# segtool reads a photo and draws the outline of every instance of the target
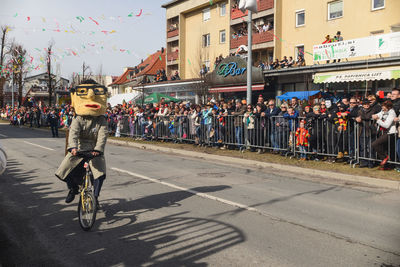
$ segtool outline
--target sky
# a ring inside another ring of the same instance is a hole
[[[58,64],[62,77],[69,79],[73,73],[82,73],[82,62],[90,66],[90,71],[95,75],[99,74],[102,67],[102,75],[122,75],[124,67],[131,67],[140,63],[141,59],[145,59],[151,54],[166,46],[166,31],[165,9],[160,6],[168,0],[63,0],[1,0],[0,19],[0,26],[9,26],[8,38],[22,45],[27,51],[26,61],[32,64],[33,68],[28,76],[45,72],[45,50],[52,41],[54,43],[53,52],[54,52],[53,73],[56,73]]]

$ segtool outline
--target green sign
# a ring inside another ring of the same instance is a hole
[[[219,65],[217,72],[217,75],[226,77],[229,75],[234,76],[243,75],[246,70],[246,68],[240,68],[238,67],[236,62],[231,62],[227,63],[224,63]]]

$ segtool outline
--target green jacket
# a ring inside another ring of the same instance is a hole
[[[77,115],[72,121],[71,126],[69,131],[68,146],[67,145],[68,150],[76,148],[80,151],[90,151],[95,150],[104,153],[108,133],[107,132],[107,123],[104,116],[93,117],[91,116],[81,116]],[[55,174],[59,179],[64,180],[68,175],[82,160],[83,158],[75,157],[69,151]],[[96,179],[106,174],[106,165],[104,155],[101,155],[91,160],[90,163],[91,170],[95,179]]]

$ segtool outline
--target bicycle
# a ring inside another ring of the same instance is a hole
[[[94,178],[90,168],[89,161],[95,157],[90,151],[79,151],[76,156],[83,158],[84,162],[84,166],[86,172],[83,178],[83,183],[79,187],[79,193],[80,197],[78,205],[78,214],[79,222],[81,227],[84,231],[88,231],[92,228],[94,224],[96,219],[97,207],[97,201],[94,195],[94,188],[93,184]]]

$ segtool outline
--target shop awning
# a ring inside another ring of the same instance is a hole
[[[313,96],[315,96],[319,95],[322,97],[328,96],[327,95],[327,94],[323,92],[316,90],[314,91],[303,91],[289,92],[277,97],[281,100],[287,100],[291,99],[295,97],[301,100],[306,100]]]
[[[356,71],[345,71],[341,72],[339,71],[322,73],[318,73],[314,75],[314,83],[326,83],[347,82],[366,81],[381,80],[400,79],[400,66],[396,67],[376,68],[358,70]]]
[[[243,86],[237,86],[223,87],[219,87],[211,88],[210,87],[209,92],[214,93],[221,93],[236,92],[247,91],[247,86],[245,85]],[[264,84],[260,84],[258,85],[252,85],[252,91],[256,91],[263,90],[264,88]]]

